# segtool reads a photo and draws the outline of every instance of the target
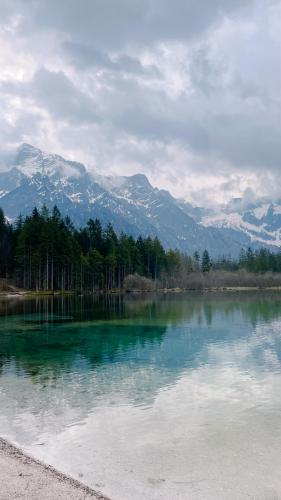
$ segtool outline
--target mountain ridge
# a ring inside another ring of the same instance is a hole
[[[77,226],[83,225],[90,217],[99,219],[105,224],[111,222],[119,233],[123,231],[136,237],[138,235],[158,237],[166,248],[176,248],[191,255],[195,250],[203,251],[206,247],[214,257],[229,254],[236,257],[241,249],[251,245],[254,248],[263,244],[271,249],[276,248],[281,237],[281,206],[278,220],[272,221],[278,228],[269,227],[269,220],[263,221],[259,227],[257,215],[249,212],[235,216],[227,213],[215,214],[199,207],[193,207],[190,203],[174,198],[168,191],[152,186],[146,176],[142,173],[129,176],[105,176],[91,172],[81,163],[64,159],[61,155],[46,153],[25,142],[15,152],[14,160],[7,166],[7,171],[0,173],[0,204],[9,219],[14,220],[19,214],[26,215],[36,206],[40,207],[44,204],[50,209],[56,204],[64,215],[69,215]],[[250,221],[246,219],[251,216],[255,218]]]

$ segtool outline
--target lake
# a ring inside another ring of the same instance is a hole
[[[281,499],[281,293],[256,291],[246,292],[167,294],[140,296],[96,296],[23,299],[1,299],[0,304],[0,435],[18,445],[29,453],[109,496],[113,500],[195,499],[206,500]]]

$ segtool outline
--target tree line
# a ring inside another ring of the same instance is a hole
[[[98,219],[89,219],[85,227],[77,230],[68,216],[64,218],[56,206],[50,212],[45,206],[39,210],[35,207],[30,216],[19,216],[15,224],[10,224],[6,219],[2,209],[0,207],[0,278],[10,279],[18,286],[25,289],[51,291],[86,291],[121,289],[127,276],[138,275],[155,282],[160,283],[162,287],[174,287],[187,283],[192,273],[203,274],[221,270],[234,272],[243,269],[251,273],[281,272],[281,252],[273,253],[266,249],[261,249],[254,252],[251,248],[241,251],[240,259],[234,260],[228,257],[212,261],[206,249],[201,256],[197,251],[193,256],[185,255],[176,250],[165,250],[158,238],[140,236],[136,239],[124,233],[117,235],[110,223],[104,228]]]

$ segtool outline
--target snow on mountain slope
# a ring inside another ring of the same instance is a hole
[[[264,204],[252,210],[252,212],[254,216],[257,220],[260,220],[266,216],[268,212],[270,205],[271,204]]]
[[[39,149],[34,147],[31,145],[24,143],[18,149],[14,164],[23,174],[29,178],[38,173],[42,175],[62,177],[68,178],[73,176],[78,177],[86,173],[86,169],[82,164],[75,162],[67,161],[59,155],[49,154],[44,152]]]
[[[224,229],[228,228],[233,230],[242,232],[248,236],[252,242],[258,243],[261,245],[269,245],[277,247],[281,247],[281,205],[274,203],[262,203],[261,205],[249,210],[242,212],[233,212],[229,213],[223,212],[203,217],[200,223],[205,227],[210,227]]]
[[[257,207],[253,210],[243,213],[224,213],[215,215],[181,200],[177,200],[168,192],[152,186],[144,174],[128,176],[105,176],[89,171],[80,163],[66,160],[58,155],[44,153],[39,149],[24,143],[16,152],[14,161],[7,167],[7,171],[0,173],[0,204],[9,219],[13,221],[20,213],[24,215],[30,213],[34,206],[40,207],[44,204],[51,209],[56,204],[64,215],[69,215],[77,226],[85,224],[90,217],[100,219],[103,224],[112,223],[118,233],[123,231],[136,237],[140,235],[158,237],[167,248],[177,248],[191,255],[196,249],[202,252],[206,247],[213,256],[229,254],[237,256],[242,248],[252,244],[253,248],[262,244],[277,245],[280,240],[281,210],[279,206]]]

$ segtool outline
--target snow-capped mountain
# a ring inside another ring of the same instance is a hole
[[[262,201],[255,206],[242,211],[226,211],[215,214],[202,216],[201,223],[204,227],[213,227],[223,229],[221,230],[229,229],[241,232],[248,236],[252,241],[262,246],[267,245],[278,248],[281,246],[281,204],[277,203],[265,203]]]
[[[19,147],[11,164],[7,165],[7,171],[0,173],[0,204],[8,218],[13,220],[20,214],[24,215],[30,213],[34,206],[40,207],[44,204],[51,209],[56,204],[64,215],[69,215],[77,226],[85,224],[90,217],[100,219],[104,224],[111,222],[118,233],[123,231],[134,236],[158,236],[166,248],[177,248],[190,254],[196,250],[203,251],[206,247],[214,256],[229,254],[236,256],[242,248],[250,245],[254,247],[264,243],[275,246],[280,238],[279,229],[281,225],[281,208],[278,214],[278,207],[268,208],[267,213],[257,212],[241,214],[236,213],[210,214],[205,210],[173,198],[169,192],[153,187],[145,176],[141,174],[130,176],[104,176],[89,171],[80,163],[66,160],[60,156],[43,152],[39,149],[27,144]],[[269,212],[271,216],[271,223],[269,223]],[[278,215],[280,221],[278,226]]]
[[[56,177],[61,178],[78,177],[86,173],[86,168],[80,163],[66,160],[58,155],[46,153],[28,144],[23,144],[18,148],[14,163],[16,168],[27,177],[32,177],[37,174],[48,176],[52,178]]]

